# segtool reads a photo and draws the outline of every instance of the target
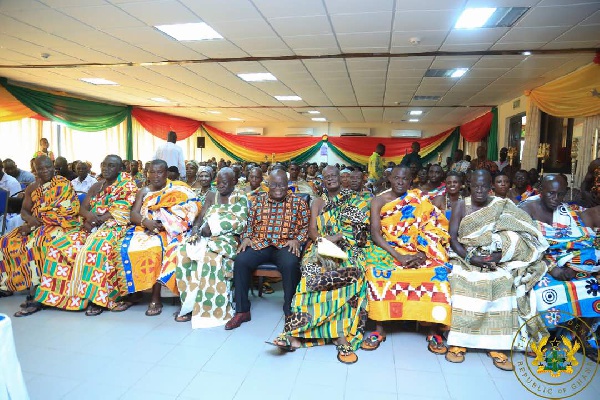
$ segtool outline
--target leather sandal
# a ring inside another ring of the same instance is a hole
[[[273,342],[266,341],[265,343],[278,347],[281,350],[285,352],[294,352],[296,349],[292,344],[290,339],[289,336],[284,334],[280,334]]]
[[[513,371],[514,369],[512,362],[510,362],[507,356],[503,353],[495,351],[490,351],[486,354],[493,359],[493,364],[498,368],[505,371]]]
[[[386,341],[386,336],[382,336],[379,332],[373,331],[363,339],[363,341],[361,344],[361,349],[367,351],[371,351],[375,350],[379,347],[381,343]]]
[[[429,335],[428,335],[426,339],[428,343],[428,350],[433,353],[439,355],[443,355],[447,353],[448,349],[444,343],[443,344],[443,339],[441,335],[433,334]]]
[[[445,359],[450,362],[455,363],[462,363],[465,359],[466,348],[462,347],[455,346],[451,346],[447,349],[447,353],[445,355]]]
[[[345,364],[353,364],[358,361],[358,357],[350,345],[344,344],[339,344],[341,345],[336,345],[336,349],[338,353],[337,356],[338,361]]]

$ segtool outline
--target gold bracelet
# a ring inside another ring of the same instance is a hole
[[[143,224],[144,220],[146,220],[145,216],[144,218],[143,216],[140,222],[140,226],[143,227],[144,227]]]

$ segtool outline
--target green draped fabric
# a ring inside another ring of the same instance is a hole
[[[356,162],[349,157],[345,154],[339,149],[331,143],[327,143],[330,150],[334,152],[337,156],[349,165],[358,166],[360,166],[360,164]]]
[[[451,151],[450,156],[453,156],[454,152],[458,147],[460,136],[460,127],[456,127],[452,133],[439,145],[437,149],[422,157],[422,161],[423,165],[430,163],[437,163],[438,153],[443,151],[448,145],[451,145]],[[442,160],[442,164],[443,164],[445,160]]]
[[[126,152],[127,160],[133,160],[133,132],[132,115],[132,111],[133,107],[128,106],[129,113],[128,113],[126,121]]]
[[[124,121],[131,112],[131,107],[111,105],[43,92],[30,89],[9,84],[6,79],[0,79],[0,84],[5,87],[8,92],[30,109],[46,118],[58,122],[76,130],[92,132],[104,130],[117,125]]]
[[[493,117],[487,142],[488,146],[487,147],[487,156],[489,160],[494,161],[498,160],[499,151],[498,146],[498,111],[497,107],[493,107],[491,111],[493,115]]]

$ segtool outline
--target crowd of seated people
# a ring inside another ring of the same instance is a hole
[[[599,324],[598,249],[596,230],[600,225],[600,208],[567,203],[568,182],[564,175],[548,174],[539,179],[528,171],[512,169],[502,148],[499,162],[488,161],[484,147],[478,148],[476,159],[468,162],[458,150],[446,165],[424,164],[416,145],[406,163],[382,163],[386,148],[378,146],[368,167],[306,163],[257,163],[210,159],[204,162],[187,160],[183,180],[178,167],[169,167],[165,161],[124,160],[116,155],[107,155],[96,175],[84,161],[71,162],[43,151],[34,158],[32,180],[8,158],[0,166],[0,187],[21,196],[18,223],[0,237],[0,298],[21,292],[27,296],[15,317],[29,316],[50,307],[98,316],[104,312],[123,312],[144,299],[143,292],[152,293],[145,315],[152,317],[162,313],[161,289],[166,288],[180,299],[181,307],[174,320],[199,328],[223,327],[231,331],[252,320],[249,293],[257,266],[271,261],[280,273],[285,322],[282,333],[269,343],[285,352],[333,342],[340,363],[357,363],[359,350],[374,351],[386,342],[386,328],[416,320],[424,328],[426,349],[450,362],[461,363],[469,349],[483,349],[500,370],[514,369],[507,353],[515,348],[525,352],[528,339],[539,340],[571,315],[586,319],[592,329],[578,333],[590,355],[598,345],[588,339]],[[600,198],[600,161],[593,164],[577,199],[589,202]],[[547,289],[580,291],[579,304],[544,301]],[[541,316],[540,311],[564,314],[555,319]],[[375,329],[367,331],[369,320]]]

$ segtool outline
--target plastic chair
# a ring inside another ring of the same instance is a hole
[[[8,198],[10,197],[10,193],[9,192],[5,190],[0,188],[0,215],[2,218],[2,224],[1,231],[0,235],[4,235],[6,228],[6,217],[8,206]]]
[[[82,204],[85,197],[86,197],[87,193],[83,192],[77,192],[77,196],[79,200],[80,204]]]

